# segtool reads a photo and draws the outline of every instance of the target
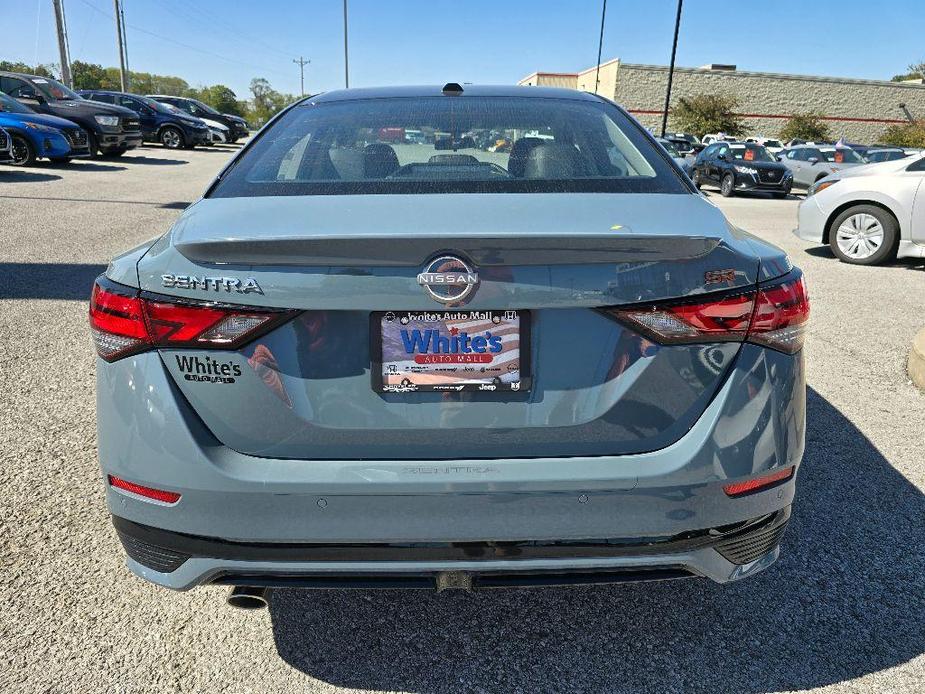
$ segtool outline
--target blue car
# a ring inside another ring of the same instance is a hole
[[[84,99],[120,106],[131,110],[138,114],[142,131],[143,141],[157,142],[170,149],[190,149],[198,145],[211,145],[212,137],[208,126],[200,119],[171,109],[159,102],[147,97],[120,92],[100,90],[82,90],[78,92]]]
[[[54,162],[62,163],[77,157],[90,157],[87,133],[73,122],[54,116],[39,114],[0,91],[0,124],[9,134],[12,141],[12,165],[25,166],[31,165],[39,158],[47,158]]]
[[[272,586],[478,588],[701,577],[724,583],[752,576],[775,563],[794,497],[804,445],[806,394],[802,346],[810,308],[802,275],[782,250],[733,226],[693,185],[659,144],[625,110],[596,95],[563,88],[451,85],[342,90],[306,98],[279,114],[232,160],[169,232],[114,259],[93,288],[89,314],[96,347],[98,450],[109,507],[132,572],[174,590],[215,583],[237,587],[230,597],[238,606],[259,606]],[[474,135],[495,132],[512,144],[505,152]],[[425,133],[430,143],[406,142],[396,131]]]
[[[1,127],[0,130],[0,163],[8,163],[12,161],[12,139],[9,133]]]

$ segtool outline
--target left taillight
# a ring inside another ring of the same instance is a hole
[[[671,301],[641,306],[607,308],[604,312],[660,345],[723,342],[751,342],[793,355],[802,348],[809,314],[809,301],[802,273],[795,269],[791,274],[780,280],[759,285],[757,289],[680,301]]]
[[[201,302],[145,293],[100,277],[95,282],[91,296],[89,314],[91,329],[98,354],[105,360],[111,362],[148,349],[163,347],[182,347],[235,349],[292,317],[295,312],[233,305],[214,302]]]

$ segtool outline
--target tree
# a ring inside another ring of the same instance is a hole
[[[918,79],[925,79],[925,61],[917,63],[913,63],[908,66],[908,72],[904,74],[894,75],[891,79],[896,82],[900,81]]]
[[[706,134],[721,132],[731,136],[741,136],[746,132],[743,122],[735,112],[739,102],[733,97],[717,94],[702,94],[689,97],[680,98],[678,105],[670,112],[674,129],[702,137]]]
[[[784,126],[779,135],[780,139],[785,142],[795,139],[800,139],[808,141],[828,141],[830,137],[829,127],[822,119],[821,115],[816,113],[794,114]]]
[[[280,93],[274,90],[267,79],[262,77],[251,79],[250,88],[253,95],[253,103],[249,115],[256,124],[261,125],[278,112],[297,99],[294,95]]]
[[[899,125],[893,125],[887,128],[880,139],[881,143],[902,147],[925,148],[925,121],[921,120],[915,122]]]
[[[20,62],[0,61],[0,71],[5,71],[29,74],[56,79],[58,78],[58,66],[55,64],[41,64],[33,66]]]
[[[74,90],[87,89],[119,89],[121,84],[117,72],[114,83],[107,70],[100,65],[87,63],[80,61],[74,61],[70,64]]]
[[[222,113],[229,113],[234,115],[243,116],[243,110],[242,106],[238,101],[235,93],[229,87],[219,84],[195,90],[195,97]]]

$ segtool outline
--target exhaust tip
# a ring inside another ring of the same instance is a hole
[[[267,607],[269,601],[267,588],[241,586],[237,586],[231,590],[226,600],[231,607],[244,610],[255,610]]]

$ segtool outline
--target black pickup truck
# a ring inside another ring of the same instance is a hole
[[[91,157],[99,153],[112,156],[118,156],[140,145],[142,141],[142,133],[138,114],[126,108],[86,100],[59,82],[51,78],[10,72],[0,72],[0,90],[37,112],[60,117],[76,123],[88,133]]]

